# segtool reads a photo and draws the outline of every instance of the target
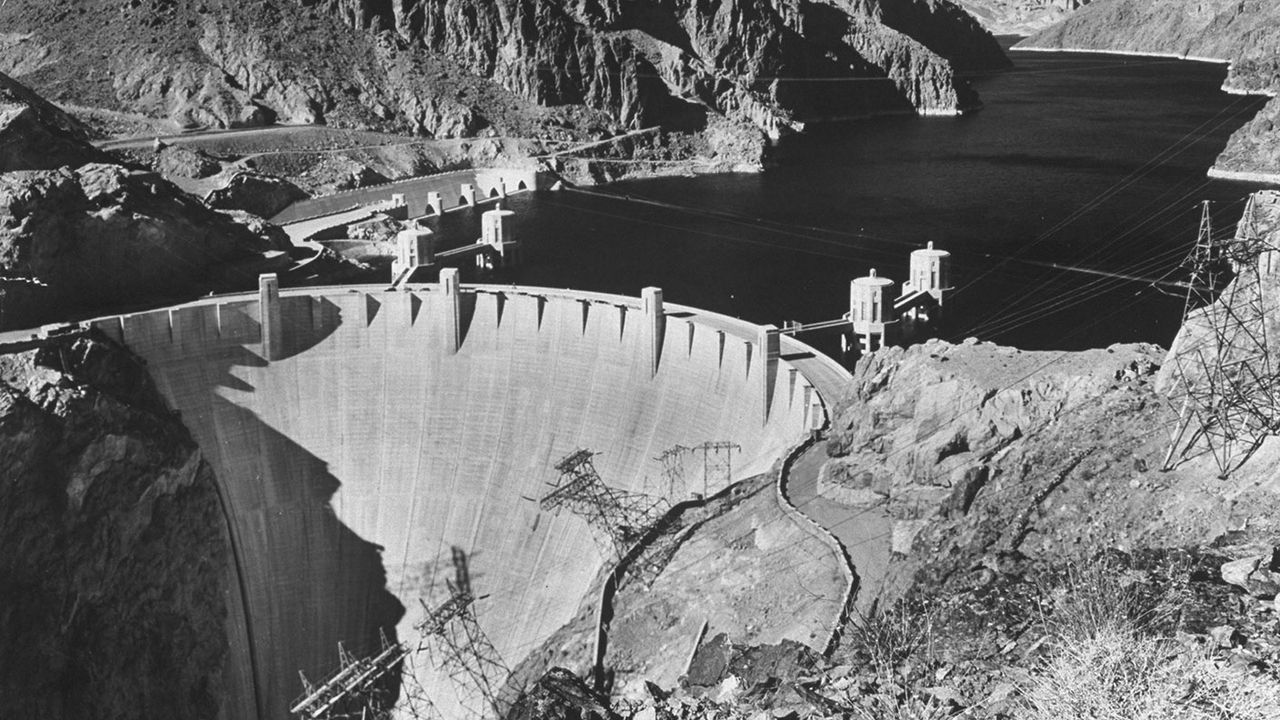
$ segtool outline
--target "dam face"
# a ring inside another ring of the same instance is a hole
[[[611,486],[639,492],[662,473],[656,457],[674,445],[728,440],[742,447],[733,462],[735,480],[765,471],[823,421],[823,407],[809,380],[786,355],[805,348],[786,338],[761,341],[761,327],[669,304],[656,325],[638,298],[516,287],[469,286],[453,292],[426,284],[399,290],[370,286],[281,291],[271,317],[274,350],[265,352],[258,295],[225,296],[171,308],[93,321],[95,326],[145,359],[158,386],[193,434],[216,473],[230,525],[236,561],[230,583],[225,719],[282,720],[301,691],[300,670],[314,683],[336,668],[338,643],[355,656],[377,653],[380,634],[414,645],[425,607],[444,600],[452,547],[467,552],[470,568],[478,621],[510,668],[571,618],[605,560],[582,517],[541,513],[537,502],[557,479],[556,461],[579,448],[593,450],[600,477]],[[433,669],[426,653],[414,653],[415,674],[444,716],[456,717],[457,687]]]

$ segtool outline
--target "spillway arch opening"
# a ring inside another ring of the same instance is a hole
[[[211,463],[226,498],[244,593],[240,608],[229,607],[225,718],[284,718],[299,693],[298,671],[317,679],[332,670],[339,641],[351,655],[379,653],[382,633],[397,642],[412,641],[451,569],[442,561],[454,547],[467,550],[476,596],[477,619],[510,668],[569,621],[606,560],[581,517],[541,512],[535,501],[555,479],[554,463],[578,447],[596,451],[600,476],[623,490],[640,492],[661,469],[655,459],[672,446],[719,439],[742,447],[733,480],[767,471],[826,418],[813,376],[841,377],[838,364],[761,326],[679,305],[649,311],[639,298],[515,286],[447,287],[444,283],[395,289],[361,286],[283,290],[275,301],[252,295],[222,296],[170,308],[96,320],[92,324],[145,359],[161,392],[182,417]],[[455,691],[454,681],[423,658],[410,656],[416,675],[434,701]]]

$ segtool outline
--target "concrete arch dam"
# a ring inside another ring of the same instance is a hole
[[[391,290],[380,285],[284,291],[260,306],[259,295],[224,296],[160,310],[100,319],[93,324],[145,359],[158,386],[189,428],[217,474],[235,552],[227,626],[229,652],[224,719],[282,720],[301,691],[299,669],[315,682],[336,666],[338,641],[355,655],[377,653],[380,631],[412,644],[427,604],[440,600],[452,546],[467,550],[475,593],[491,596],[476,606],[479,623],[511,667],[571,618],[605,560],[580,516],[540,513],[537,500],[557,478],[554,462],[578,448],[593,449],[600,476],[612,486],[637,491],[662,470],[654,459],[670,446],[722,439],[742,446],[733,463],[735,480],[765,471],[823,421],[825,412],[814,384],[848,377],[835,363],[774,331],[703,311],[616,296],[520,287],[448,286],[444,283]],[[418,678],[447,717],[449,680],[432,669],[425,652],[410,656]]]

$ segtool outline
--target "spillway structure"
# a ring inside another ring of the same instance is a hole
[[[669,447],[715,441],[736,444],[731,481],[767,472],[826,420],[820,386],[837,387],[849,377],[839,365],[772,328],[664,302],[658,289],[647,289],[642,298],[517,286],[460,285],[455,271],[444,270],[440,283],[284,289],[265,279],[260,293],[214,297],[168,308],[98,319],[91,324],[143,358],[163,395],[195,437],[216,475],[232,544],[223,719],[283,720],[302,690],[298,671],[313,679],[332,671],[339,642],[352,657],[375,656],[390,642],[411,643],[430,608],[446,599],[454,554],[467,553],[477,621],[510,668],[573,617],[593,580],[608,563],[583,517],[543,512],[538,501],[558,478],[554,463],[579,448],[591,449],[599,474],[613,487],[638,492],[664,470],[657,458]],[[457,716],[454,695],[465,695],[420,652],[405,659],[444,717]],[[846,563],[836,546],[830,562]]]

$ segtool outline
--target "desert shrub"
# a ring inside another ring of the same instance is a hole
[[[930,696],[923,696],[915,694],[892,695],[881,693],[866,697],[864,703],[852,707],[852,720],[943,720],[952,716],[952,711],[948,704]]]
[[[1280,717],[1280,683],[1218,660],[1206,649],[1190,648],[1166,639],[1149,637],[1121,628],[1106,628],[1088,635],[1060,636],[1048,661],[1031,673],[1022,690],[1022,719],[1035,720],[1275,720]]]
[[[935,624],[939,621],[937,607],[925,601],[910,599],[901,601],[885,611],[863,612],[855,608],[850,611],[850,621],[841,638],[840,649],[844,657],[869,669],[879,678],[891,678],[897,675],[908,675],[932,661]]]
[[[856,720],[940,720],[954,714],[951,706],[921,690],[922,683],[931,676],[939,662],[934,644],[936,625],[941,621],[938,605],[918,598],[907,598],[882,611],[863,612],[855,608],[849,608],[849,621],[841,638],[837,660],[848,664],[854,669],[838,700]]]
[[[1168,582],[1158,587],[1142,582],[1142,574],[1133,571],[1125,559],[1103,557],[1088,564],[1070,564],[1040,577],[1042,603],[1041,612],[1047,634],[1054,638],[1080,638],[1119,631],[1144,633],[1161,632],[1171,633],[1180,627],[1183,601],[1180,583]],[[1169,576],[1185,578],[1186,570],[1170,569]]]
[[[1184,644],[1169,638],[1181,625],[1183,587],[1177,579],[1157,587],[1143,582],[1123,564],[1103,561],[1086,566],[1070,566],[1049,581],[1042,610],[1049,649],[1047,659],[1029,671],[1021,689],[1020,720],[1280,720],[1280,683],[1214,657],[1210,648]]]

